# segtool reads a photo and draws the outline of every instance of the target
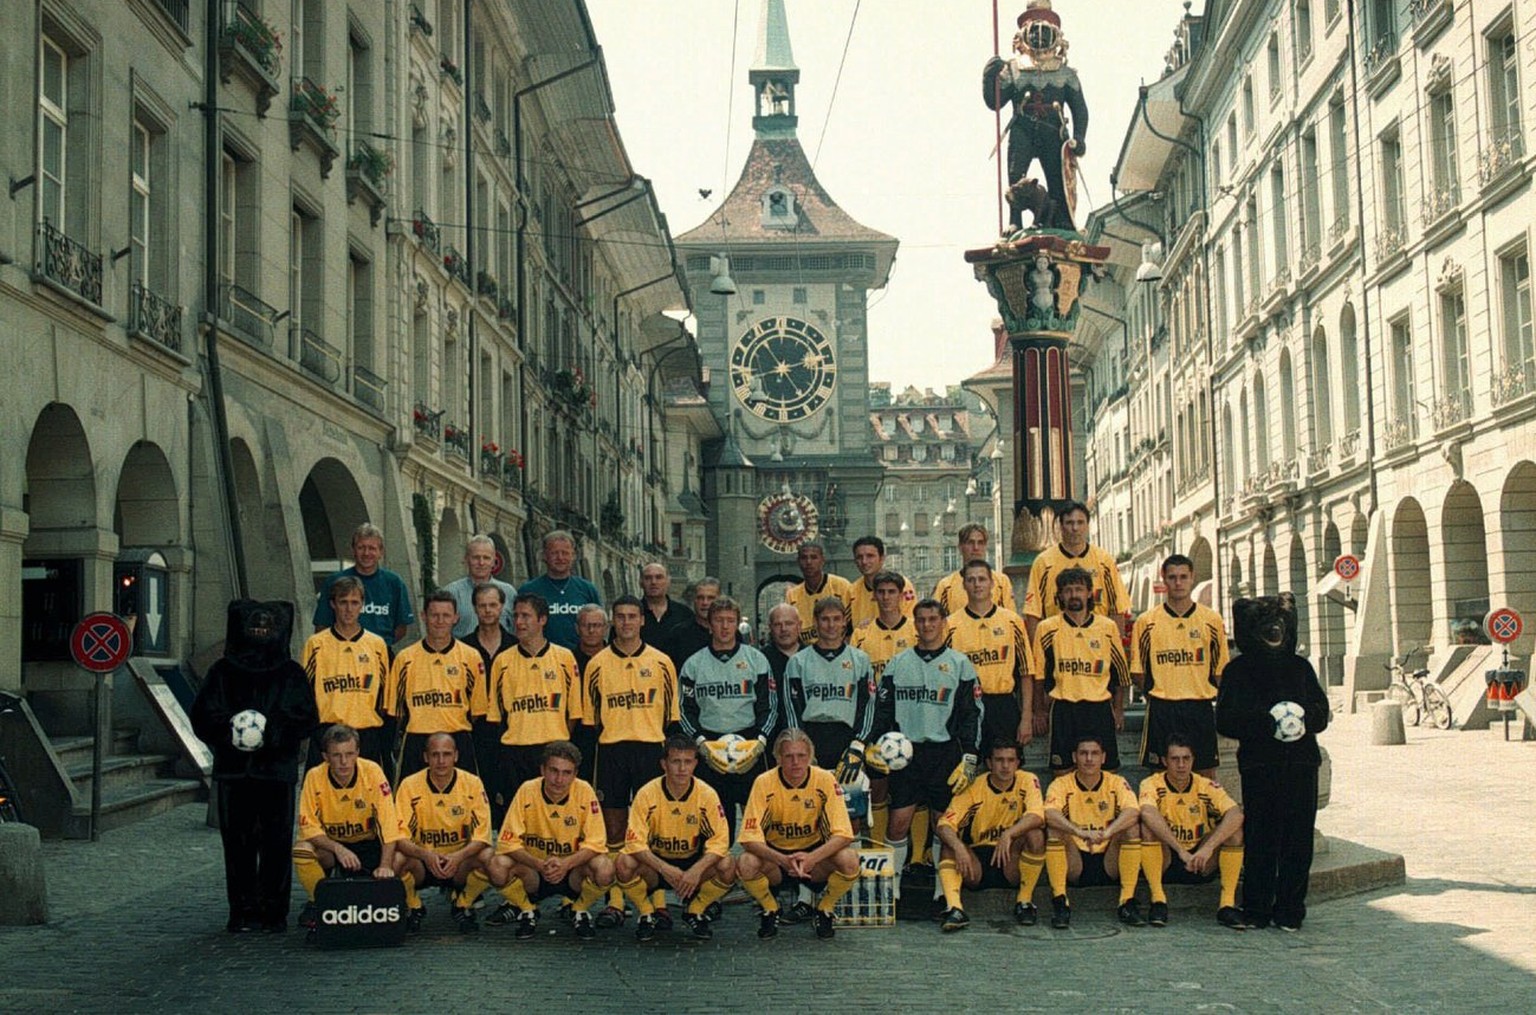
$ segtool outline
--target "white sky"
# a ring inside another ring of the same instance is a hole
[[[996,308],[962,259],[962,250],[986,245],[996,234],[994,119],[982,102],[979,71],[993,51],[991,0],[786,0],[790,37],[801,78],[796,94],[800,140],[827,192],[858,222],[896,236],[902,242],[887,288],[870,296],[871,379],[941,389],[991,365],[990,323]],[[610,75],[621,133],[637,172],[652,179],[674,236],[703,221],[733,187],[752,139],[753,98],[746,76],[756,49],[761,0],[586,0]],[[1109,202],[1108,178],[1136,102],[1138,84],[1158,78],[1184,5],[1178,0],[1055,0],[1091,113],[1077,219],[1081,227],[1089,208]],[[1024,0],[1002,0],[1000,39],[1006,53]],[[834,101],[834,81],[856,6],[857,17]],[[734,17],[738,17],[734,74],[730,63]],[[714,190],[707,202],[697,194],[702,187]]]

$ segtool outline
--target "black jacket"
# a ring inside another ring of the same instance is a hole
[[[229,603],[225,655],[211,666],[193,704],[190,719],[195,733],[212,749],[214,780],[255,780],[295,782],[298,775],[299,747],[319,723],[314,697],[303,669],[289,655],[288,646],[293,624],[293,607],[290,603],[237,600]],[[231,717],[246,709],[254,709],[267,717],[263,746],[254,752],[237,751],[231,743]]]
[[[1223,670],[1216,708],[1216,722],[1219,733],[1239,740],[1238,761],[1240,768],[1266,764],[1320,765],[1321,757],[1316,735],[1326,729],[1331,715],[1327,697],[1310,662],[1299,655],[1250,651],[1233,658]],[[1306,733],[1298,740],[1287,744],[1274,738],[1270,707],[1282,701],[1293,701],[1304,709]]]

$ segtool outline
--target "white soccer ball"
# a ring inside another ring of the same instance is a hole
[[[1304,709],[1298,704],[1290,701],[1283,701],[1275,704],[1269,711],[1273,721],[1272,733],[1275,739],[1285,743],[1297,741],[1305,735],[1306,729]]]
[[[234,715],[231,720],[231,742],[236,749],[247,752],[252,752],[260,748],[264,742],[264,733],[267,721],[265,715],[253,709],[248,709]]]
[[[890,772],[901,771],[907,766],[913,755],[913,744],[906,735],[898,731],[892,731],[880,736],[875,745],[875,750]]]
[[[742,761],[750,755],[756,748],[757,740],[749,739],[732,734],[722,738],[725,743],[725,753],[728,761],[734,764]]]

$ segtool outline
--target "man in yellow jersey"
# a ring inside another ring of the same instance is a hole
[[[1120,766],[1116,734],[1124,725],[1124,704],[1128,674],[1118,625],[1108,618],[1091,612],[1091,577],[1082,569],[1068,568],[1056,576],[1057,596],[1063,611],[1041,622],[1035,633],[1033,648],[1035,675],[1033,725],[1036,736],[1050,732],[1050,765],[1058,775],[1071,768],[1075,747],[1081,736],[1094,735],[1107,753],[1102,767],[1113,772]]]
[[[577,776],[581,753],[570,741],[556,741],[544,747],[540,776],[525,783],[518,789],[508,809],[487,872],[490,883],[498,888],[506,901],[486,922],[493,926],[515,923],[515,938],[528,940],[536,934],[539,901],[557,895],[573,900],[573,926],[576,937],[588,940],[596,935],[589,909],[614,882],[614,865],[603,850],[604,830],[601,809],[592,786]]]
[[[772,938],[778,934],[779,905],[773,890],[786,879],[811,886],[822,893],[815,906],[814,927],[818,938],[827,939],[835,935],[833,911],[837,901],[853,887],[859,876],[858,853],[852,848],[853,834],[841,787],[831,772],[813,765],[815,747],[803,729],[784,730],[773,745],[778,766],[757,777],[748,803],[739,840],[743,849],[737,867],[742,885],[761,907],[758,938]]]
[[[786,588],[784,601],[795,608],[801,620],[801,645],[808,645],[816,639],[815,612],[816,603],[829,595],[840,599],[846,608],[850,605],[852,592],[850,582],[836,575],[827,573],[824,547],[820,543],[806,542],[800,545],[797,554],[797,564],[805,580]]]
[[[1068,884],[1083,887],[1119,884],[1120,894],[1117,918],[1129,927],[1145,925],[1134,896],[1141,865],[1140,806],[1135,792],[1123,777],[1103,770],[1104,748],[1097,736],[1084,733],[1073,752],[1074,769],[1053,779],[1045,795],[1045,815],[1048,832],[1045,861],[1053,898],[1052,928],[1067,929],[1070,925],[1071,910],[1066,891]]]
[[[405,739],[399,753],[396,781],[423,768],[426,736],[443,731],[454,735],[465,768],[479,772],[472,735],[472,717],[486,714],[486,680],[479,651],[453,637],[458,610],[452,594],[440,589],[428,595],[423,605],[424,637],[399,652],[394,661],[384,704],[397,725],[397,739],[403,731]]]
[[[394,878],[397,843],[405,837],[386,776],[379,765],[359,756],[359,736],[350,726],[338,723],[328,728],[321,738],[324,762],[308,770],[300,789],[297,841],[293,850],[294,869],[308,900],[298,919],[300,926],[313,930],[316,924],[315,888],[326,876]]]
[[[875,577],[882,573],[890,573],[884,570],[886,551],[884,541],[873,535],[865,535],[856,540],[852,549],[855,565],[861,577],[851,583],[849,595],[849,617],[851,626],[856,629],[873,621],[880,611],[874,585]],[[901,601],[901,612],[908,617],[917,597],[913,586],[903,578]]]
[[[1132,634],[1129,669],[1132,680],[1147,695],[1148,707],[1141,752],[1142,763],[1154,771],[1163,765],[1161,748],[1171,734],[1178,734],[1194,746],[1196,770],[1207,779],[1213,778],[1219,764],[1214,709],[1220,678],[1228,659],[1225,625],[1219,613],[1195,602],[1191,596],[1194,583],[1193,560],[1177,553],[1165,559],[1160,572],[1166,587],[1165,603],[1138,616]]]
[[[1037,777],[1020,769],[1020,745],[994,740],[986,757],[987,777],[977,779],[954,798],[936,827],[941,844],[939,878],[948,907],[941,925],[944,932],[960,931],[971,923],[961,904],[961,885],[972,889],[1017,888],[1014,916],[1018,925],[1033,926],[1039,917],[1031,899],[1045,862],[1045,818],[1043,798]]]
[[[428,887],[439,887],[454,897],[452,916],[460,934],[478,931],[470,894],[463,890],[473,873],[484,871],[492,855],[490,808],[483,783],[476,775],[456,767],[458,752],[452,735],[441,733],[427,737],[426,768],[407,778],[396,788],[396,810],[406,835],[397,845],[397,853],[404,857],[400,870],[407,887],[408,929],[418,930],[425,913],[417,892]],[[482,880],[475,895],[485,888]]]
[[[897,655],[917,644],[915,625],[911,618],[911,605],[904,600],[912,585],[898,573],[883,570],[872,578],[876,601],[879,611],[875,619],[854,629],[850,644],[864,652],[870,659],[874,683],[878,687],[886,664]],[[872,838],[878,843],[886,843],[889,817],[889,779],[866,765],[866,774],[869,778],[870,828]],[[925,824],[913,834],[926,841],[927,828]],[[927,852],[917,855],[916,860],[926,862]],[[919,814],[925,822],[926,809]]]
[[[486,714],[488,721],[499,729],[498,766],[493,797],[495,816],[503,816],[513,794],[525,782],[538,776],[545,744],[570,739],[572,726],[580,717],[580,680],[573,652],[550,641],[544,636],[549,615],[546,601],[538,594],[524,593],[514,597],[512,616],[517,645],[497,656],[492,664]]]
[[[314,767],[322,761],[320,742],[324,727],[343,722],[359,732],[361,756],[382,765],[388,752],[389,741],[382,712],[389,667],[388,647],[380,636],[364,629],[359,621],[364,604],[364,588],[361,579],[345,575],[332,580],[329,593],[333,623],[307,639],[303,654],[303,666],[315,697],[321,725],[311,737],[306,768]]]
[[[970,560],[961,569],[966,605],[947,616],[949,644],[970,660],[977,673],[984,704],[983,752],[991,742],[1027,745],[1032,738],[1033,689],[1030,678],[1032,666],[1024,622],[1014,611],[996,605],[993,591],[997,575],[984,559]]]
[[[642,786],[631,807],[624,849],[616,861],[617,881],[638,910],[636,940],[652,941],[658,929],[650,894],[666,883],[687,906],[682,920],[696,939],[709,939],[714,934],[706,910],[727,892],[736,879],[735,861],[730,857],[729,822],[718,794],[694,774],[698,763],[698,747],[684,735],[667,739],[660,768],[664,774]]]
[[[680,721],[677,675],[667,654],[642,640],[644,602],[634,596],[623,596],[613,601],[612,610],[613,642],[588,662],[583,678],[582,722],[598,730],[594,785],[601,803],[609,853],[615,856],[621,851],[627,830],[631,798],[654,776],[670,726]],[[622,898],[599,914],[599,924],[606,927],[623,922]]]
[[[1219,783],[1195,772],[1195,753],[1187,737],[1172,733],[1161,750],[1165,768],[1141,782],[1142,869],[1149,886],[1150,900],[1148,922],[1155,927],[1165,926],[1169,917],[1164,884],[1204,884],[1219,876],[1221,893],[1216,921],[1237,930],[1248,929],[1241,910],[1236,907],[1236,891],[1244,856],[1242,832],[1244,813]]]
[[[1061,540],[1038,554],[1031,566],[1021,611],[1031,640],[1040,621],[1059,612],[1055,582],[1060,572],[1069,568],[1079,568],[1089,573],[1092,583],[1090,606],[1093,612],[1109,617],[1121,626],[1131,603],[1112,553],[1088,542],[1089,510],[1085,505],[1075,502],[1067,505],[1058,516]]]
[[[987,530],[981,525],[972,523],[961,527],[958,533],[959,555],[962,565],[973,560],[987,560],[989,541]],[[939,581],[934,590],[932,597],[940,602],[946,616],[958,610],[967,600],[963,584],[962,570],[957,570]],[[994,572],[993,601],[998,607],[1014,612],[1018,612],[1011,581],[1006,574]]]

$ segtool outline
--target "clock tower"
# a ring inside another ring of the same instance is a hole
[[[754,95],[754,141],[734,189],[702,224],[676,238],[696,313],[698,345],[709,373],[709,404],[727,438],[705,451],[705,494],[711,509],[708,565],[753,621],[765,621],[767,609],[782,593],[775,579],[801,580],[793,558],[801,542],[819,541],[826,549],[828,571],[854,576],[851,543],[861,535],[875,533],[875,503],[885,470],[873,455],[869,432],[867,294],[885,286],[898,244],[895,238],[860,224],[837,205],[818,181],[797,137],[796,90],[801,76],[792,54],[783,0],[763,0],[756,56],[747,76]]]

